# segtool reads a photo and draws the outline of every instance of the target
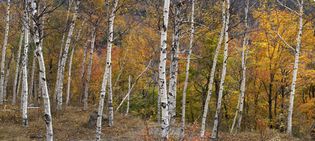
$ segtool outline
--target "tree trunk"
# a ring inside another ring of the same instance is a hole
[[[46,140],[49,141],[53,141],[53,137],[52,118],[51,114],[50,101],[48,91],[46,75],[45,64],[43,55],[42,50],[42,33],[44,33],[40,30],[42,30],[41,24],[39,19],[40,19],[38,11],[38,2],[37,0],[33,0],[32,9],[32,20],[33,18],[35,24],[34,31],[34,42],[36,46],[36,52],[35,52],[39,67],[40,77],[40,81],[43,99],[44,101],[44,119],[46,127]]]
[[[130,100],[130,95],[128,95],[127,99],[127,103],[126,114],[124,115],[128,115],[129,111],[130,102],[129,104]],[[128,92],[132,91],[131,90],[131,77],[129,74],[128,81]]]
[[[114,23],[115,15],[118,3],[119,0],[114,0],[114,4],[108,21],[109,23],[109,28],[108,32],[109,37],[107,43],[107,53],[105,70],[102,83],[102,88],[101,88],[99,105],[98,110],[96,133],[96,139],[97,141],[101,140],[101,134],[102,118],[104,106],[104,101],[106,92],[107,82],[109,81],[110,75],[108,74],[112,73],[110,71],[112,63],[111,60],[111,54],[113,38],[114,30]]]
[[[65,46],[61,60],[60,65],[60,69],[58,72],[57,77],[57,81],[55,89],[55,94],[57,97],[57,110],[61,110],[62,109],[62,105],[63,99],[62,101],[63,86],[64,74],[64,70],[68,55],[68,53],[71,41],[74,29],[76,20],[77,20],[78,15],[78,11],[81,0],[77,0],[76,3],[75,8],[75,12],[73,16],[72,20],[70,24],[70,28],[68,33],[66,42]]]
[[[239,131],[240,129],[242,117],[242,115],[244,104],[245,93],[246,79],[246,60],[248,49],[247,51],[248,41],[248,34],[247,32],[249,27],[248,24],[248,18],[249,4],[249,0],[246,0],[245,3],[246,7],[245,8],[245,16],[244,20],[245,26],[245,30],[242,48],[242,59],[241,57],[242,63],[242,77],[240,91],[239,101],[235,116],[233,122],[230,132],[233,133],[234,128],[237,120],[237,127]]]
[[[72,62],[75,50],[76,45],[74,44],[70,55],[68,70],[68,75],[67,90],[66,105],[68,106],[70,102],[70,96],[71,84],[72,68]],[[81,28],[79,30],[75,39],[75,42],[78,42],[79,38],[80,38],[81,32],[85,22],[83,20]]]
[[[9,31],[10,21],[10,4],[11,6],[10,0],[7,0],[7,4],[6,19],[5,23],[6,23],[4,35],[3,45],[2,50],[0,72],[1,70],[0,75],[0,105],[2,105],[4,101],[4,97],[6,94],[4,92],[4,87],[5,71],[5,66],[6,50],[8,42]]]
[[[28,2],[25,2],[24,17],[24,23],[23,21],[25,31],[24,34],[24,46],[22,64],[22,95],[21,99],[22,105],[22,125],[25,127],[29,126],[28,125],[28,117],[27,113],[28,101],[28,81],[27,74],[28,76],[27,69],[27,63],[29,44],[29,19],[28,12],[27,12],[29,8],[28,5],[31,5],[29,0]]]
[[[96,28],[94,25],[91,38],[91,46],[90,55],[88,67],[87,74],[87,80],[85,85],[84,96],[84,108],[82,109],[87,110],[88,106],[88,99],[89,89],[89,85],[91,77],[92,68],[93,60],[93,56],[95,43],[96,33]]]
[[[12,53],[9,59],[7,64],[5,73],[4,86],[3,92],[4,94],[4,101],[7,101],[7,86],[9,79],[10,75],[10,71],[11,63],[13,56],[13,55]]]
[[[169,90],[168,94],[169,114],[169,122],[172,123],[172,119],[175,117],[176,113],[176,98],[177,90],[176,92],[177,84],[178,65],[178,61],[179,43],[180,30],[181,22],[181,4],[182,4],[180,0],[176,0],[174,5],[175,13],[174,29],[172,45],[171,50],[171,58],[170,71]]]
[[[211,98],[212,92],[212,88],[214,81],[215,74],[217,61],[223,39],[224,33],[225,33],[226,19],[226,15],[225,2],[222,2],[222,25],[220,34],[218,44],[216,48],[212,65],[208,87],[207,95],[204,107],[203,115],[202,117],[201,130],[200,134],[201,138],[203,138],[205,133],[205,129],[207,116],[208,112],[209,104]]]
[[[32,62],[32,67],[31,74],[30,78],[31,76],[30,86],[29,97],[30,95],[29,100],[30,100],[29,103],[35,102],[34,101],[34,97],[35,99],[34,93],[35,89],[34,85],[34,81],[36,66],[35,48],[34,51]]]
[[[18,91],[17,87],[18,85],[19,78],[22,77],[18,74],[20,74],[20,60],[23,43],[24,33],[24,26],[22,26],[22,31],[20,37],[18,49],[16,57],[17,57],[16,60],[16,64],[15,75],[13,85],[13,91],[12,104],[15,105],[16,103],[16,98]]]
[[[300,0],[299,7],[299,28],[297,36],[297,43],[295,51],[295,59],[294,63],[293,72],[291,88],[290,97],[288,113],[288,119],[287,134],[292,135],[292,117],[293,111],[294,99],[296,83],[298,71],[299,58],[300,54],[301,42],[303,26],[303,0]]]
[[[186,70],[185,75],[185,79],[183,91],[182,105],[182,109],[181,126],[180,139],[183,140],[185,135],[185,120],[186,102],[186,96],[188,84],[189,76],[190,63],[190,59],[192,51],[193,46],[193,42],[195,31],[194,22],[195,4],[195,0],[192,0],[191,2],[192,6],[191,13],[191,25],[190,42],[187,57]]]
[[[108,83],[109,89],[108,93],[109,91],[108,102],[108,116],[109,114],[108,119],[109,120],[108,123],[109,127],[112,127],[113,125],[114,116],[113,105],[113,96],[112,92],[113,94],[112,83],[112,66],[110,66],[109,74],[109,78]]]
[[[163,17],[163,24],[161,30],[161,48],[160,55],[159,74],[159,93],[161,100],[161,111],[162,115],[161,116],[161,120],[162,138],[163,140],[167,140],[168,139],[169,125],[169,109],[167,94],[166,72],[166,68],[167,48],[167,34],[168,24],[169,14],[170,0],[164,0]]]
[[[226,0],[226,4],[227,4],[226,8],[226,12],[225,33],[225,40],[224,53],[223,64],[221,77],[220,84],[218,99],[216,112],[215,116],[213,129],[212,132],[211,137],[213,140],[217,140],[218,136],[219,117],[221,110],[221,106],[223,93],[224,87],[224,83],[226,75],[227,64],[228,54],[228,47],[229,37],[228,33],[229,27],[229,21],[230,15],[229,11],[230,7],[230,0]]]

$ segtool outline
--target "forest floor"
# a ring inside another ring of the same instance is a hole
[[[28,128],[22,127],[21,122],[21,113],[19,107],[5,106],[0,106],[0,140],[24,141],[39,140],[45,140],[45,129],[44,122],[42,119],[42,109],[29,109],[29,124]],[[153,121],[148,121],[132,116],[124,116],[120,114],[115,114],[114,127],[108,127],[106,122],[102,129],[102,138],[107,141],[143,141],[141,140],[150,141],[159,140],[159,126]],[[89,119],[89,115],[93,112],[93,109],[84,111],[77,107],[68,107],[60,114],[54,112],[53,115],[54,139],[60,141],[67,140],[71,141],[86,140],[95,140],[95,129],[91,129],[87,128],[87,123]],[[265,131],[256,133],[252,132],[245,132],[233,135],[226,133],[220,133],[220,140],[225,141],[294,141],[300,139],[293,138],[289,138],[285,135],[276,133],[272,131],[267,130]],[[199,125],[187,125],[186,134],[186,141],[199,141]],[[176,130],[171,130],[170,140],[177,140],[179,131],[179,128],[175,128]],[[209,136],[208,131],[205,135]]]

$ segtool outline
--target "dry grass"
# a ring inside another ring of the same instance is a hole
[[[21,122],[21,113],[19,107],[7,106],[0,108],[0,140],[15,140],[22,141],[41,140],[45,140],[45,131],[44,122],[42,118],[42,109],[29,109],[29,127],[27,128],[22,127]],[[131,116],[124,116],[120,114],[115,114],[114,127],[108,127],[106,122],[102,131],[103,135],[102,138],[106,140],[115,141],[143,141],[141,140],[150,141],[159,140],[159,126],[154,122],[147,121]],[[94,107],[87,111],[84,111],[77,107],[69,107],[62,113],[53,112],[54,139],[62,141],[67,140],[71,141],[86,140],[95,140],[95,129],[89,129],[86,125],[90,113],[96,108]],[[226,133],[220,133],[220,140],[225,141],[294,141],[299,139],[290,138],[282,134],[277,133],[271,130],[267,130],[263,132],[245,132],[233,135]],[[199,124],[188,124],[186,130],[186,141],[196,141],[200,140],[199,135]],[[177,140],[178,136],[179,127],[173,127],[173,131],[171,131],[170,140]],[[206,134],[207,138],[210,136],[209,130]]]

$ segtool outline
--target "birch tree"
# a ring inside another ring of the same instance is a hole
[[[51,112],[49,95],[48,90],[46,75],[45,63],[42,50],[42,32],[43,34],[40,19],[40,15],[42,15],[38,13],[38,1],[36,0],[32,0],[32,18],[35,24],[34,29],[34,34],[33,39],[36,46],[35,54],[38,62],[39,68],[40,86],[41,84],[42,95],[44,103],[44,119],[46,127],[46,140],[49,141],[53,141],[53,134],[52,119]]]
[[[17,87],[19,78],[22,77],[18,74],[20,74],[20,60],[23,43],[24,35],[24,26],[22,26],[22,30],[19,41],[18,50],[16,56],[16,65],[14,78],[13,85],[13,91],[12,104],[15,105],[16,103],[16,98],[18,90]]]
[[[192,0],[191,3],[191,16],[190,23],[191,21],[190,30],[190,41],[188,50],[186,66],[185,77],[183,92],[182,105],[182,109],[181,126],[180,139],[183,140],[185,135],[185,121],[186,103],[186,96],[189,78],[190,60],[193,46],[193,42],[195,30],[194,22],[195,6],[195,0]]]
[[[55,94],[57,97],[57,110],[61,110],[62,108],[62,102],[63,84],[64,74],[64,70],[68,55],[69,47],[70,49],[70,44],[71,42],[74,29],[76,20],[77,20],[79,7],[81,0],[76,0],[75,11],[74,16],[73,14],[72,20],[70,24],[70,28],[68,33],[67,38],[65,45],[65,46],[61,60],[60,64],[60,68],[58,72],[57,73],[57,77],[55,89]]]
[[[92,70],[93,58],[95,44],[96,32],[96,26],[93,26],[91,38],[91,45],[90,52],[89,61],[87,73],[87,80],[85,85],[84,94],[84,100],[83,98],[84,104],[84,110],[87,110],[88,106],[88,99],[89,89],[89,85],[91,77]]]
[[[104,102],[106,91],[107,85],[107,81],[109,84],[110,72],[112,63],[111,60],[111,55],[113,38],[114,28],[114,24],[115,16],[119,0],[114,0],[113,7],[108,21],[109,25],[108,33],[109,36],[107,42],[107,53],[106,60],[105,71],[103,77],[101,90],[100,95],[100,99],[99,103],[97,120],[96,131],[96,139],[97,141],[101,140],[102,116],[103,116]],[[106,4],[106,1],[105,2]]]
[[[130,101],[130,96],[128,93],[127,100],[127,106],[125,115],[128,115],[129,111]],[[128,81],[128,92],[131,91],[131,77],[129,74]]]
[[[10,24],[10,10],[11,4],[10,0],[7,0],[7,6],[6,17],[5,24],[6,22],[5,28],[3,44],[2,51],[1,59],[0,72],[1,70],[0,75],[0,105],[3,104],[4,100],[4,96],[7,94],[4,94],[4,87],[5,71],[5,62],[6,54],[6,50],[8,43],[9,30]]]
[[[25,31],[24,34],[24,46],[22,64],[22,95],[21,99],[22,105],[22,125],[25,127],[29,126],[28,125],[28,117],[27,113],[28,101],[28,77],[27,79],[28,73],[27,66],[29,43],[29,12],[28,14],[29,5],[31,5],[31,1],[27,0],[26,2],[25,0],[24,13],[24,18],[23,23]]]
[[[230,15],[229,11],[230,7],[230,0],[226,0],[226,18],[225,27],[224,42],[225,40],[224,49],[224,53],[223,62],[221,78],[220,83],[219,92],[218,96],[217,107],[214,120],[214,124],[211,136],[212,139],[217,140],[218,136],[219,117],[221,110],[221,106],[223,93],[224,87],[225,78],[226,74],[227,64],[228,55],[229,37],[228,33],[229,29],[229,21]]]
[[[240,130],[241,121],[242,119],[242,115],[244,104],[245,91],[246,81],[246,62],[248,41],[249,39],[248,34],[247,32],[249,27],[248,22],[249,3],[249,0],[246,0],[245,3],[245,7],[244,9],[245,13],[244,22],[245,26],[243,43],[242,48],[242,58],[241,56],[242,63],[241,68],[242,66],[242,76],[239,99],[238,102],[237,108],[230,131],[232,134],[235,126],[236,123],[237,125],[238,130]]]
[[[218,42],[214,55],[212,66],[211,70],[210,75],[207,94],[206,100],[204,105],[204,109],[202,117],[201,130],[200,134],[201,138],[203,138],[205,133],[205,129],[207,116],[209,107],[209,103],[212,95],[212,91],[214,80],[216,68],[218,57],[221,47],[223,39],[224,33],[225,35],[226,17],[226,13],[225,2],[222,2],[222,25],[220,33]]]
[[[303,20],[304,8],[303,3],[304,5],[304,0],[296,0],[299,11],[294,11],[294,10],[288,7],[278,0],[277,0],[279,4],[283,6],[290,11],[298,15],[298,31],[296,39],[296,47],[294,48],[288,43],[277,33],[279,37],[280,37],[287,47],[294,49],[294,62],[291,87],[289,103],[288,114],[287,120],[288,118],[287,129],[287,134],[292,135],[292,117],[293,113],[294,101],[295,90],[298,72],[300,52],[301,48],[301,44],[303,28]]]
[[[177,82],[178,66],[178,62],[179,42],[180,30],[181,22],[181,6],[182,2],[180,0],[176,0],[174,3],[175,14],[174,27],[173,39],[172,43],[171,52],[170,74],[168,97],[169,110],[169,114],[170,122],[172,121],[172,118],[174,118],[176,114],[176,94]]]
[[[169,107],[167,93],[166,73],[166,69],[167,45],[167,32],[168,26],[169,14],[170,0],[164,0],[163,17],[163,21],[161,31],[161,47],[160,54],[159,73],[159,93],[161,100],[161,127],[162,131],[161,133],[162,139],[166,140],[168,139],[169,125]]]

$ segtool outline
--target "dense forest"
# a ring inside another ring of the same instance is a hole
[[[1,47],[0,72],[0,140],[178,140],[245,140],[315,140],[315,2],[311,0],[0,0],[0,43]]]

